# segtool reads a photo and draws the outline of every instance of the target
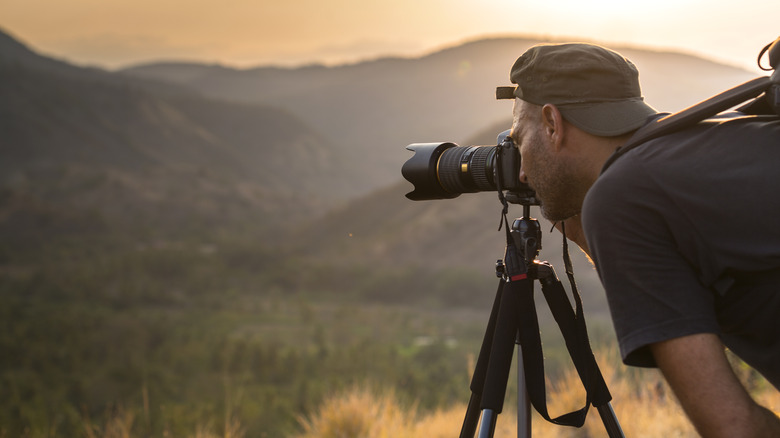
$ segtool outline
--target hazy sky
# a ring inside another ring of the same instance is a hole
[[[313,62],[337,63],[388,54],[416,56],[437,48],[487,35],[535,35],[602,42],[607,45],[629,44],[652,48],[674,48],[753,69],[759,49],[780,35],[777,19],[780,14],[780,0],[654,0],[650,1],[554,0],[221,0],[0,0],[0,27],[40,52],[77,63],[113,68],[141,62],[166,59],[206,61],[241,67],[269,64],[292,65]]]

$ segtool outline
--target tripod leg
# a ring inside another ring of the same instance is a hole
[[[479,436],[492,436],[497,415],[502,412],[508,378],[512,360],[513,350],[518,333],[518,312],[520,300],[519,294],[528,290],[530,284],[527,279],[522,281],[515,281],[507,283],[501,282],[499,287],[488,327],[472,381],[472,398],[461,433],[461,438],[472,438],[476,425],[474,421],[474,410],[476,403],[475,397],[479,397],[479,405],[483,411],[482,422],[480,427]]]
[[[504,282],[500,281],[497,290],[488,323],[480,350],[470,386],[472,392],[464,421],[460,435],[460,438],[474,438],[479,422],[480,412],[480,407],[488,368],[488,364],[493,343],[494,334],[500,306],[503,294]]]
[[[479,421],[480,412],[479,408],[480,404],[481,394],[473,393],[470,398],[460,436],[460,438],[473,438],[477,428]]]
[[[497,413],[490,409],[485,409],[482,413],[482,418],[478,438],[492,438],[494,435],[497,422]]]
[[[622,438],[625,436],[620,425],[612,407],[610,402],[604,405],[596,406],[609,437],[612,438]]]
[[[517,438],[531,438],[532,425],[531,420],[531,406],[528,394],[528,389],[523,364],[522,345],[518,342],[517,347],[517,392],[518,396],[517,415]]]
[[[507,283],[502,295],[493,343],[491,350],[488,370],[485,382],[485,387],[481,405],[483,409],[482,421],[480,429],[479,437],[491,437],[496,426],[497,415],[502,412],[515,343],[518,336],[518,325],[520,294],[527,293],[531,283],[526,279]]]
[[[518,326],[520,302],[519,294],[531,284],[526,280],[507,282],[502,294],[487,371],[482,399],[482,408],[491,410],[500,415],[502,411],[515,343],[518,333]]]

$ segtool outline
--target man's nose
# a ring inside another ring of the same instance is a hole
[[[527,176],[524,171],[521,164],[521,168],[519,174],[519,178],[520,182],[524,184],[528,184],[528,180]]]

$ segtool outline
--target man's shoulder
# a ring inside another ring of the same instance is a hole
[[[619,160],[611,167],[601,175],[597,179],[588,191],[583,204],[583,213],[594,210],[599,211],[609,207],[611,211],[617,206],[634,198],[638,193],[647,191],[651,178],[642,160],[632,155],[627,155]]]
[[[675,190],[685,189],[685,184],[693,182],[693,176],[697,180],[717,179],[737,160],[758,171],[763,166],[780,162],[780,118],[773,116],[749,116],[736,112],[723,114],[664,136],[648,140],[623,155],[608,167],[597,179],[588,193],[586,203],[606,203],[611,205],[617,202],[634,200],[638,197],[657,193],[668,194]],[[692,169],[699,169],[700,173],[694,174]],[[643,128],[634,135],[641,135]]]

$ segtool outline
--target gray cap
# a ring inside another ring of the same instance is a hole
[[[638,71],[632,62],[616,52],[597,45],[582,43],[544,44],[531,47],[514,63],[509,78],[517,87],[497,87],[496,94],[497,99],[512,99],[516,97],[536,105],[555,104],[568,122],[588,133],[600,136],[615,136],[624,134],[643,126],[650,116],[657,114],[656,110],[644,102],[638,79]]]

